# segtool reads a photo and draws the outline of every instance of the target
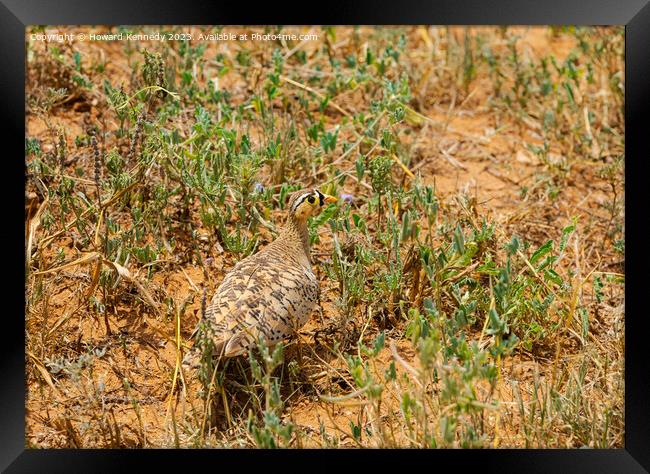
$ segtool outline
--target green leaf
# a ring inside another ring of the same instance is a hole
[[[568,226],[563,229],[562,235],[559,248],[560,252],[561,252],[565,249],[568,238],[570,235],[575,229],[575,224],[573,224]]]
[[[594,278],[594,285],[593,283],[594,290],[598,304],[602,302],[604,298],[603,294],[603,290],[602,292],[604,286],[602,280],[599,276],[598,276]]]
[[[355,162],[356,175],[359,181],[363,178],[365,171],[365,164],[362,156],[359,156],[357,160]]]
[[[465,252],[465,248],[464,237],[459,224],[456,228],[453,239],[455,249],[458,254],[463,255]]]
[[[385,333],[383,330],[376,338],[374,344],[373,352],[373,356],[376,356],[383,348],[385,344]]]
[[[394,361],[391,361],[389,368],[385,370],[385,375],[386,381],[391,381],[396,379],[396,369]]]
[[[506,244],[505,247],[508,253],[508,255],[513,255],[516,253],[520,246],[520,242],[518,237],[517,236],[513,236],[510,242],[511,243]]]
[[[361,427],[356,425],[353,421],[350,421],[350,424],[353,437],[358,441],[360,441],[362,432]]]
[[[552,251],[553,241],[549,240],[536,251],[533,254],[530,258],[530,263],[533,264],[537,261],[542,257]]]
[[[505,322],[499,318],[497,311],[494,309],[489,309],[489,318],[490,326],[488,330],[488,334],[502,334],[505,332],[506,326]]]
[[[562,279],[555,271],[551,269],[548,269],[544,271],[545,278],[548,282],[549,280],[561,286],[563,284],[563,280]]]
[[[580,308],[579,311],[581,316],[582,328],[582,335],[583,339],[586,339],[588,335],[589,331],[589,315],[588,311],[584,308]]]

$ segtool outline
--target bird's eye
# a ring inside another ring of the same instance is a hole
[[[315,200],[315,197],[312,195],[310,195],[307,200],[310,204],[314,204]]]

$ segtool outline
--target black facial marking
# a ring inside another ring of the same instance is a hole
[[[325,202],[324,200],[325,198],[323,194],[318,190],[315,190],[319,198],[319,202],[320,206],[323,206]]]

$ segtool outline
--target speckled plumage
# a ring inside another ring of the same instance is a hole
[[[240,261],[225,277],[205,311],[204,329],[212,340],[215,355],[227,358],[247,354],[250,347],[256,345],[258,340],[264,340],[267,345],[274,345],[290,336],[306,323],[318,300],[319,283],[311,268],[307,222],[308,218],[318,213],[327,203],[337,200],[316,190],[304,190],[293,193],[289,201],[287,222],[277,238],[259,252]]]

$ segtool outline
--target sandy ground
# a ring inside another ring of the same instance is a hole
[[[47,308],[32,308],[41,315],[27,325],[32,341],[28,348],[26,444],[31,447],[108,446],[113,442],[89,427],[96,423],[105,424],[121,446],[160,446],[170,446],[168,399],[176,354],[173,321],[152,312],[133,297],[132,304],[118,303],[108,317],[110,334],[103,318],[89,315],[88,306],[78,299],[90,281],[90,267],[68,269],[47,281]],[[505,234],[514,230],[534,242],[560,238],[561,231],[577,214],[584,225],[580,255],[585,273],[597,263],[606,271],[621,272],[619,259],[608,247],[601,246],[609,216],[603,204],[612,198],[611,188],[596,176],[596,165],[586,161],[574,163],[556,201],[538,201],[521,193],[522,188],[534,189],[546,167],[529,151],[527,145],[542,143],[534,128],[521,129],[515,122],[498,123],[485,101],[489,92],[487,78],[477,78],[470,88],[470,97],[454,99],[455,107],[432,100],[425,84],[420,90],[422,105],[420,112],[431,120],[403,140],[412,147],[411,170],[421,174],[425,183],[434,184],[441,202],[450,204],[459,192],[474,195],[477,215],[496,223]],[[201,296],[195,289],[213,290],[237,260],[231,255],[204,246],[210,280],[206,281],[203,267],[194,260],[171,264],[151,276],[148,287],[155,298],[169,296],[180,299],[193,295],[181,322],[183,337],[188,337],[199,317]],[[358,420],[358,405],[333,406],[318,401],[314,388],[322,393],[345,392],[346,386],[329,375],[314,380],[312,388],[297,389],[289,399],[285,417],[317,438],[322,422],[328,433],[339,433],[342,446],[356,446],[352,438],[337,431],[349,429],[350,421]],[[304,376],[315,376],[321,368],[313,332],[340,319],[336,303],[338,285],[317,268],[332,248],[326,231],[312,252],[321,283],[321,311],[317,312],[301,332],[301,343],[312,349],[289,348],[289,356],[300,353]],[[513,403],[503,414],[514,422],[517,416],[510,380],[529,384],[537,371],[542,378],[547,377],[552,354],[541,352],[532,355],[523,351],[510,358],[503,368],[504,383],[498,388],[502,399]],[[74,139],[90,124],[104,116],[100,103],[91,94],[86,103],[73,101],[54,110],[51,122],[65,128],[68,148],[75,151]],[[128,82],[135,56],[127,57],[120,43],[84,43],[75,45],[89,63],[98,57],[105,62],[105,73],[114,83]],[[520,28],[522,53],[538,56],[553,54],[561,62],[577,44],[574,37],[564,34],[553,36],[548,28]],[[102,348],[103,356],[95,358],[92,368],[83,368],[78,379],[49,372],[42,361],[56,354],[83,353],[86,347]],[[615,310],[622,302],[620,292],[608,299],[610,311],[604,311],[592,320],[592,332],[604,342],[622,331],[622,315]],[[45,153],[54,149],[45,122],[32,113],[27,115],[27,136],[40,139]],[[72,239],[64,236],[53,241],[46,251],[45,261],[51,261],[61,251],[67,260],[80,256]],[[186,400],[176,399],[173,405],[176,414],[202,405],[195,393],[199,382],[189,381]],[[220,79],[220,87],[230,91],[235,102],[245,99],[249,91],[230,73]],[[523,446],[522,435],[503,429],[500,446]],[[417,365],[415,352],[403,340],[397,346],[402,359]],[[246,401],[233,397],[231,411],[246,411]],[[78,149],[82,167],[89,164],[88,149]],[[378,358],[388,365],[392,359],[389,349],[384,349]],[[219,44],[208,48],[208,57],[227,47]],[[344,368],[344,361],[327,360],[333,368]],[[345,191],[360,193],[360,187],[348,184]],[[109,128],[116,128],[115,118],[106,117]],[[50,354],[31,352],[48,346]],[[333,124],[339,117],[331,113],[326,119]],[[262,244],[272,238],[262,230]],[[462,41],[462,28],[452,32]],[[337,103],[346,104],[346,97],[336,97]],[[395,410],[399,410],[399,398],[394,395]],[[304,446],[318,445],[318,441],[306,441]],[[264,47],[260,44],[251,44],[253,51]],[[281,213],[275,210],[271,217],[280,219]],[[568,358],[576,347],[566,347]]]

